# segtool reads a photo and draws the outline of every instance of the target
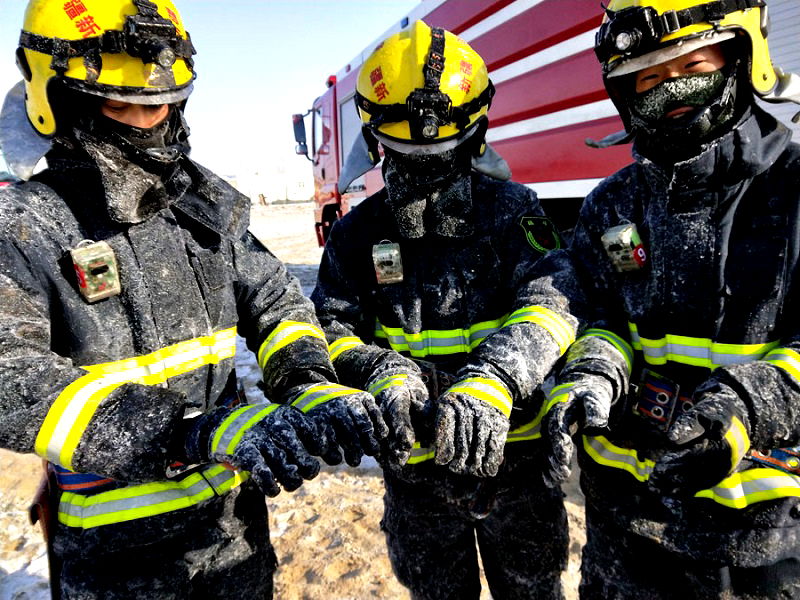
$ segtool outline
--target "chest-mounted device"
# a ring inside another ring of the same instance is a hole
[[[84,240],[75,248],[70,251],[80,293],[90,304],[112,296],[117,295],[121,292],[121,286],[115,253],[109,244],[105,241],[95,242],[88,240]]]

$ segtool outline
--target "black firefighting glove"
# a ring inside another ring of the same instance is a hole
[[[657,461],[649,478],[649,486],[656,492],[672,496],[694,494],[700,490],[714,486],[734,471],[750,448],[746,407],[736,393],[727,386],[715,382],[702,386],[695,391],[695,405],[679,416],[666,434],[675,449],[665,454]]]
[[[314,422],[295,408],[272,403],[241,406],[237,408],[218,408],[199,417],[190,425],[185,444],[186,455],[190,463],[218,462],[249,472],[254,482],[267,496],[274,497],[283,489],[290,491],[297,489],[304,479],[311,479],[319,473],[319,462],[311,456],[322,451],[320,433]]]
[[[381,444],[388,436],[388,429],[373,396],[367,392],[328,382],[301,386],[293,390],[290,397],[294,397],[292,404],[310,417],[322,430],[327,444],[321,455],[325,462],[332,465],[341,464],[343,452],[345,463],[351,466],[358,466],[363,456],[379,457]]]
[[[424,416],[429,410],[429,395],[426,385],[422,380],[419,367],[413,362],[402,357],[396,358],[375,369],[367,382],[367,390],[374,396],[389,430],[386,442],[387,451],[384,458],[392,466],[402,466],[408,461],[413,444],[418,437],[412,423],[412,416],[417,417],[424,421]],[[398,359],[406,362],[402,365]]]
[[[607,427],[612,404],[617,400],[613,384],[607,377],[594,373],[573,372],[565,376],[565,381],[554,388],[548,395],[546,410],[541,426],[542,437],[548,463],[543,470],[544,481],[550,487],[557,487],[566,481],[572,472],[570,466],[574,452],[573,436],[577,433],[592,428]]]
[[[503,460],[504,449],[509,426],[509,418],[512,406],[512,398],[506,387],[496,380],[480,377],[471,377],[461,380],[452,386],[438,399],[434,433],[435,463],[446,466],[455,473],[483,477],[492,477],[496,475]]]

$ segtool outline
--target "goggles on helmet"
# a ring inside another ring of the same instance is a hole
[[[370,115],[369,127],[376,129],[386,123],[408,121],[412,140],[421,143],[438,141],[439,128],[453,122],[461,132],[469,126],[471,115],[490,104],[495,91],[491,81],[483,92],[472,100],[460,106],[453,106],[451,98],[440,89],[441,76],[444,69],[444,30],[440,28],[431,28],[432,39],[427,61],[423,69],[425,81],[424,87],[413,90],[408,96],[404,104],[399,103],[386,105],[374,103],[356,91],[355,100],[358,107]]]
[[[107,30],[100,36],[76,40],[56,39],[25,31],[21,33],[17,57],[19,65],[26,79],[30,80],[30,71],[22,48],[53,56],[51,67],[56,73],[63,74],[69,67],[69,59],[83,56],[91,84],[92,73],[100,72],[100,54],[105,53],[114,54],[125,53],[146,63],[154,63],[166,68],[171,67],[179,58],[184,59],[189,67],[193,66],[192,56],[196,52],[188,36],[186,40],[179,36],[174,24],[158,14],[158,6],[149,0],[132,0],[138,10],[138,14],[127,16],[122,30]]]
[[[651,6],[625,8],[617,12],[609,13],[609,19],[602,24],[596,35],[595,50],[597,56],[606,71],[611,70],[616,63],[610,60],[616,56],[628,57],[641,55],[659,49],[663,37],[676,32],[683,28],[700,23],[718,23],[729,13],[748,9],[766,7],[766,0],[717,0],[680,10],[670,10],[660,14]]]

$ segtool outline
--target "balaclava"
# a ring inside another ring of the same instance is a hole
[[[105,116],[100,112],[101,98],[70,90],[60,90],[62,102],[53,104],[60,107],[59,122],[63,123],[56,136],[52,153],[57,157],[68,157],[77,151],[87,157],[99,173],[104,191],[109,217],[117,223],[139,223],[167,206],[172,201],[165,186],[175,173],[180,157],[189,151],[188,132],[181,107],[171,104],[168,116],[159,124],[149,129],[143,129],[125,124]]]
[[[629,94],[627,103],[630,115],[631,129],[635,136],[638,151],[645,156],[658,162],[673,163],[698,155],[702,148],[720,137],[738,123],[754,99],[744,71],[746,66],[740,58],[729,59],[725,66],[713,72],[689,74],[665,80],[646,92]],[[680,106],[691,106],[693,110],[673,118],[665,117],[669,112]],[[630,75],[625,85],[633,87],[634,76]],[[728,58],[733,53],[727,51]]]
[[[415,239],[430,233],[445,237],[464,237],[472,234],[473,226],[470,218],[472,213],[471,164],[473,151],[471,139],[447,151],[435,154],[415,153],[403,153],[384,146],[383,175],[388,195],[388,202],[396,221],[400,234],[408,239]]]

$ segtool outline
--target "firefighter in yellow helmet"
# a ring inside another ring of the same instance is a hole
[[[47,516],[53,590],[64,598],[270,598],[276,560],[269,541],[265,496],[296,488],[320,470],[312,452],[332,462],[358,463],[363,453],[375,454],[385,426],[372,396],[337,384],[322,330],[296,279],[248,231],[249,200],[187,156],[189,140],[182,110],[194,82],[193,45],[171,0],[30,0],[16,57],[24,80],[8,94],[0,120],[0,144],[11,166],[26,181],[3,188],[0,200],[0,437],[8,450],[37,453],[50,463],[50,498],[40,501],[41,517]],[[240,392],[234,367],[238,333],[257,356],[269,402],[248,403]],[[48,168],[32,176],[32,169],[43,155]]]
[[[548,370],[573,339],[573,321],[562,318],[563,308],[550,302],[557,280],[536,280],[536,267],[562,242],[531,189],[508,181],[508,166],[486,145],[487,113],[493,90],[483,59],[453,33],[418,22],[390,37],[365,61],[359,73],[355,100],[363,125],[363,137],[348,158],[351,177],[372,164],[382,146],[385,189],[362,202],[334,226],[326,245],[313,300],[329,342],[336,371],[344,383],[373,393],[391,432],[381,461],[386,488],[383,527],[394,572],[415,598],[479,598],[479,550],[492,595],[497,598],[559,598],[567,548],[567,528],[561,492],[542,485],[538,436],[538,387]]]
[[[587,197],[568,252],[583,292],[573,289],[569,300],[589,327],[568,352],[542,428],[551,449],[551,481],[566,478],[573,446],[569,435],[576,422],[583,431],[580,447],[581,482],[586,498],[587,542],[582,555],[582,598],[800,598],[800,451],[800,325],[796,313],[800,191],[793,183],[800,175],[800,146],[791,142],[791,132],[756,103],[756,99],[798,102],[796,79],[771,64],[767,43],[767,5],[761,0],[616,0],[609,3],[595,44],[606,84],[633,142],[634,163],[606,179]]]

